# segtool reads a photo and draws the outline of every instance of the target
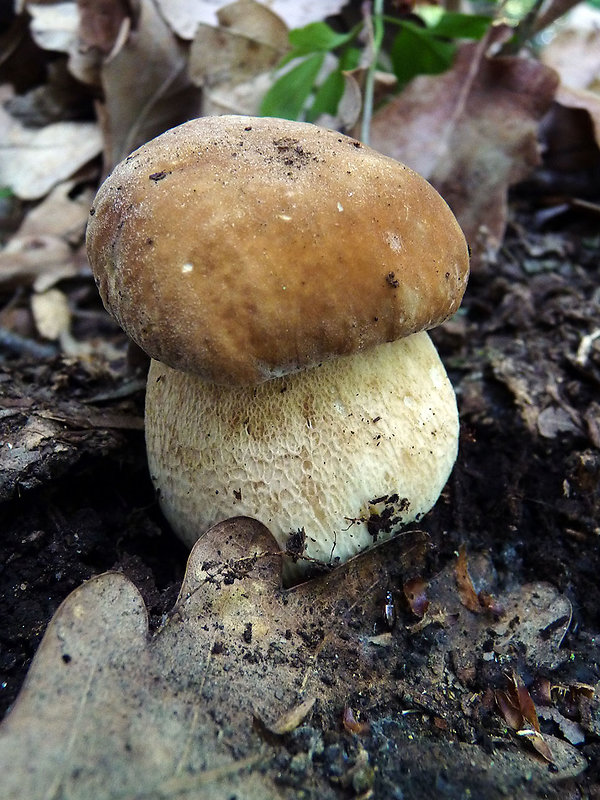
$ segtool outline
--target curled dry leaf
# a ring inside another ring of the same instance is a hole
[[[407,581],[403,584],[403,592],[413,614],[421,619],[426,614],[429,607],[429,601],[426,594],[428,585],[427,581],[421,578],[414,578]]]
[[[370,730],[370,726],[368,722],[359,720],[350,706],[345,706],[343,711],[342,722],[344,728],[347,732],[358,735],[362,735],[367,734]]]
[[[97,103],[97,112],[103,132],[105,165],[107,171],[138,146],[166,130],[198,114],[200,98],[199,90],[193,86],[187,73],[187,56],[184,47],[164,20],[153,0],[140,0],[136,13],[128,2],[124,12],[119,10],[119,3],[113,3],[113,17],[108,31],[102,27],[102,5],[89,2],[83,36],[92,42],[97,26],[100,30],[98,37],[108,46],[118,26],[118,33],[108,56],[98,48],[91,47],[90,52],[99,58],[98,75],[104,98],[102,103]],[[143,65],[143,80],[140,80],[140,65]],[[77,72],[77,67],[72,63],[70,68]]]
[[[485,39],[478,43],[460,45],[452,68],[443,75],[417,77],[393,100],[374,115],[370,142],[376,149],[405,163],[429,179],[450,205],[464,230],[473,252],[472,266],[476,269],[486,254],[497,250],[503,237],[507,216],[507,193],[510,186],[524,179],[539,162],[537,124],[552,103],[559,79],[553,70],[529,58],[489,55],[490,46],[506,37],[506,29],[494,25]]]
[[[481,613],[485,611],[499,615],[503,614],[503,607],[492,595],[484,591],[476,592],[469,572],[466,548],[464,544],[460,546],[455,567],[456,584],[461,602],[467,609],[476,613]]]
[[[242,34],[259,43],[265,43],[283,52],[289,47],[288,38],[288,29],[284,21],[278,15],[263,4],[254,0],[236,0],[231,3],[220,8],[217,14],[218,23],[223,29]]]
[[[520,736],[526,738],[540,755],[550,763],[554,763],[554,758],[550,747],[541,732],[537,712],[532,698],[521,677],[513,672],[508,689],[504,691],[496,691],[495,696],[498,707],[507,724]]]
[[[282,716],[270,725],[266,726],[270,732],[279,735],[283,735],[289,733],[295,729],[306,719],[313,707],[316,701],[316,697],[310,697],[283,714]]]
[[[226,112],[256,114],[263,96],[272,81],[271,72],[289,47],[287,27],[279,17],[263,5],[253,0],[238,0],[217,11],[218,27],[201,24],[197,28],[189,54],[189,75],[195,84],[204,88],[203,114],[213,114]]]

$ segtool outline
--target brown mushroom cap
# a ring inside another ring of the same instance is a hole
[[[468,252],[464,237],[449,207],[428,183],[410,169],[337,132],[308,124],[275,119],[228,116],[196,119],[166,132],[143,146],[118,165],[99,190],[88,226],[88,254],[104,303],[126,331],[150,356],[176,369],[195,373],[205,380],[223,384],[253,384],[438,325],[458,309],[468,276]]]

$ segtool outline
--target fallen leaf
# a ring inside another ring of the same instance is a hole
[[[598,47],[598,36],[600,28],[600,15],[597,9],[582,4],[567,17],[562,19],[560,25],[556,26],[550,39],[541,49],[540,60],[559,74],[563,85],[576,89],[597,89],[600,84],[600,51]]]
[[[44,292],[33,294],[31,298],[31,306],[35,323],[39,334],[44,338],[51,340],[56,340],[69,331],[71,323],[71,313],[66,295],[58,289],[50,289]]]
[[[49,194],[39,203],[29,210],[15,236],[56,236],[73,245],[77,245],[84,241],[85,233],[85,228],[93,198],[95,193],[90,189],[77,190],[77,184],[73,181],[66,181],[55,186]]]
[[[219,10],[228,4],[229,0],[197,0],[193,3],[188,0],[155,0],[162,14],[174,31],[183,39],[191,40],[194,36],[199,24],[215,25],[217,21],[217,14]],[[269,0],[263,4],[280,17],[290,29],[304,26],[311,22],[321,21],[327,17],[338,13],[346,4],[348,0],[320,0],[318,4],[311,0]]]
[[[272,10],[262,3],[255,0],[236,0],[221,8],[217,13],[217,18],[221,28],[236,33],[242,34],[258,43],[268,44],[277,50],[284,51],[289,48],[288,33],[288,28],[283,20]]]
[[[102,151],[102,141],[99,127],[93,122],[56,122],[40,128],[27,128],[9,114],[0,101],[0,128],[3,138],[3,145],[0,149],[0,186],[8,187],[22,200],[37,200],[46,195],[54,186],[68,179]],[[5,87],[1,97],[8,97]]]
[[[538,716],[544,720],[550,720],[556,723],[565,739],[572,745],[582,745],[585,741],[585,733],[581,726],[576,721],[566,718],[557,708],[551,707],[538,707]]]
[[[39,800],[55,785],[74,800],[92,797],[97,800],[127,796],[228,798],[234,793],[249,798],[290,797],[275,783],[282,744],[263,731],[295,723],[318,696],[320,717],[335,720],[354,692],[382,703],[390,691],[390,657],[407,666],[412,639],[420,634],[398,629],[385,655],[368,641],[379,614],[382,587],[390,585],[402,549],[399,540],[389,542],[325,576],[285,591],[280,582],[281,555],[267,529],[256,521],[238,518],[217,525],[195,544],[177,602],[155,634],[148,633],[146,613],[138,591],[121,575],[110,573],[91,579],[67,598],[49,626],[19,697],[0,728],[0,766],[3,776],[3,800]],[[489,621],[465,611],[456,597],[452,566],[431,583],[432,603],[447,604],[460,623],[449,622],[442,636],[428,635],[428,658],[417,662],[419,689],[415,710],[446,720],[461,686],[445,692],[444,672],[455,635],[471,634],[471,648],[490,638]],[[497,758],[509,758],[519,781],[526,774],[539,785],[580,773],[587,762],[567,743],[559,744],[556,774],[543,772],[535,760],[522,754],[486,754],[478,746],[453,743],[449,764],[477,763],[494,771]],[[340,782],[356,791],[369,791],[374,777],[367,755],[359,755],[339,772]],[[329,777],[315,770],[311,776],[322,797],[330,790]],[[406,685],[399,673],[394,675],[394,691],[403,696]],[[511,627],[511,636],[519,639],[519,621]],[[261,719],[262,732],[252,723]]]
[[[77,270],[73,263],[71,247],[61,238],[53,235],[28,235],[13,237],[0,252],[0,286],[7,289],[25,286],[47,279],[51,276],[53,281],[59,278],[72,277],[77,274]]]
[[[468,571],[468,565],[465,545],[463,544],[459,549],[455,569],[457,588],[461,602],[467,609],[479,614],[482,610],[479,600]]]
[[[27,2],[27,13],[31,16],[30,27],[32,38],[40,48],[56,52],[69,52],[73,46],[76,36],[78,21],[77,5],[73,2],[44,3]]]
[[[271,73],[289,47],[287,27],[279,17],[263,5],[253,0],[238,0],[217,11],[218,27],[200,24],[197,29],[190,49],[189,60],[189,74],[194,83],[204,88],[203,111],[204,115],[224,112],[256,114],[263,96],[273,79]]]
[[[553,765],[555,762],[554,756],[550,747],[544,736],[539,731],[535,730],[524,729],[516,732],[518,736],[526,738],[530,742],[535,750],[547,761]]]
[[[200,92],[192,83],[187,73],[187,55],[183,45],[172,32],[152,0],[140,0],[138,12],[133,21],[131,17],[124,17],[117,42],[109,55],[101,59],[100,79],[104,97],[103,102],[96,105],[104,140],[105,169],[108,171],[134,149],[169,128],[197,115],[200,107]],[[89,12],[101,18],[103,9],[97,4],[92,4]],[[140,65],[143,65],[143,80],[140,80]]]
[[[428,582],[421,578],[416,578],[406,581],[403,585],[403,592],[413,614],[421,619],[426,614],[429,607],[429,601],[426,595]]]
[[[528,723],[535,731],[540,732],[539,722],[536,710],[535,705],[523,681],[514,671],[512,677],[512,685],[511,689],[517,700],[518,707],[522,715],[523,721],[519,727],[524,727],[523,723]]]
[[[369,732],[370,726],[368,722],[358,720],[355,715],[353,709],[349,706],[345,706],[343,711],[342,722],[344,728],[347,732],[359,735],[363,735]]]
[[[309,697],[303,702],[286,712],[278,719],[267,728],[276,735],[283,735],[289,733],[300,725],[308,715],[312,709],[316,701],[316,697]]]
[[[502,241],[506,225],[508,188],[526,177],[540,161],[538,150],[538,123],[552,103],[559,79],[553,70],[529,58],[488,55],[491,45],[507,35],[502,26],[493,26],[485,39],[475,44],[464,44],[459,47],[453,67],[441,76],[418,76],[395,98],[374,115],[371,132],[371,145],[385,154],[405,163],[431,181],[449,204],[462,226],[473,252],[472,266],[477,269],[488,255],[495,252]]]
[[[583,90],[578,90],[562,84],[558,89],[556,95],[556,102],[566,108],[583,110],[588,114],[593,130],[596,146],[600,148],[600,96],[595,92]]]
[[[554,763],[554,757],[547,741],[541,733],[536,707],[521,677],[513,672],[508,689],[495,691],[496,701],[503,717],[509,726],[516,732],[517,736],[526,738],[538,753],[550,763]]]

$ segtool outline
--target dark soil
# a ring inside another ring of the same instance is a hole
[[[488,553],[498,589],[547,580],[569,599],[574,613],[562,647],[569,655],[550,679],[563,687],[598,684],[600,677],[600,338],[584,340],[600,326],[600,238],[596,218],[560,218],[554,230],[537,227],[534,215],[516,209],[502,253],[472,279],[460,314],[433,335],[457,389],[461,414],[461,445],[458,463],[438,505],[419,525],[432,537],[424,578],[440,572],[463,543],[469,553]],[[173,604],[185,569],[186,552],[171,534],[158,509],[146,469],[142,429],[143,388],[127,357],[102,370],[58,357],[45,361],[24,356],[17,349],[0,360],[0,524],[0,702],[3,714],[14,701],[49,620],[69,592],[91,576],[110,569],[126,573],[142,591],[154,625]],[[589,724],[580,750],[590,764],[585,774],[561,786],[523,789],[510,781],[510,773],[482,780],[481,770],[456,771],[456,751],[474,740],[491,750],[492,735],[504,724],[493,701],[478,719],[451,718],[449,726],[420,723],[422,740],[404,748],[406,719],[392,687],[399,664],[390,664],[390,703],[382,708],[380,691],[362,700],[362,712],[371,722],[370,733],[361,739],[376,773],[370,779],[356,769],[350,781],[339,780],[357,752],[356,738],[343,731],[339,718],[323,720],[321,731],[305,726],[288,738],[278,757],[279,783],[310,795],[314,774],[325,775],[340,797],[360,795],[372,787],[377,798],[519,796],[570,798],[600,797],[600,737]],[[126,341],[104,317],[96,330],[79,331],[81,336],[110,336],[125,355]],[[473,692],[485,693],[491,685],[484,669],[471,678]],[[429,630],[406,659],[426,659]],[[310,743],[320,732],[325,746],[313,757]],[[399,626],[414,620],[406,609],[398,607]],[[530,685],[541,676],[526,674],[521,677]]]

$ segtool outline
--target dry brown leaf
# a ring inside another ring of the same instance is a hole
[[[427,598],[427,592],[428,582],[421,578],[414,578],[407,581],[403,584],[403,592],[413,614],[421,619],[426,614],[429,607],[429,601]]]
[[[217,11],[217,17],[220,27],[229,31],[242,34],[256,42],[269,45],[279,51],[284,51],[289,48],[288,35],[288,28],[283,20],[272,10],[262,3],[255,0],[235,0]]]
[[[168,23],[181,39],[192,40],[200,23],[213,26],[217,23],[217,14],[219,10],[228,4],[228,0],[196,0],[192,2],[188,0],[156,0],[157,4]],[[317,3],[312,0],[267,0],[263,4],[280,17],[290,29],[304,26],[311,22],[320,21],[331,15],[336,14],[345,6],[348,0],[321,0]]]
[[[370,726],[367,721],[359,720],[350,706],[345,706],[343,711],[342,720],[343,727],[348,732],[357,735],[364,735],[370,732]]]
[[[487,54],[492,42],[503,36],[503,30],[493,26],[488,37],[480,43],[460,45],[453,67],[443,75],[417,77],[393,100],[374,115],[371,134],[371,145],[384,153],[404,162],[431,181],[453,209],[473,250],[473,265],[475,270],[486,254],[495,252],[501,243],[506,225],[508,188],[526,177],[539,162],[537,129],[539,121],[552,102],[558,83],[558,77],[552,69],[525,57],[495,57]]]
[[[31,16],[30,29],[33,39],[40,48],[56,52],[68,52],[72,49],[76,36],[78,21],[77,5],[73,2],[44,3],[28,2],[27,7],[27,13]]]
[[[139,11],[134,17],[126,16],[122,18],[118,36],[110,53],[100,60],[100,80],[105,100],[96,107],[104,139],[105,167],[107,171],[138,146],[173,126],[198,115],[200,92],[192,83],[187,73],[187,57],[185,49],[166,23],[152,0],[139,0]],[[90,8],[90,14],[101,19],[102,8],[94,3]],[[91,17],[87,27],[94,27]]]
[[[526,738],[540,755],[550,763],[554,763],[554,757],[547,741],[541,733],[537,712],[533,700],[520,676],[513,672],[509,687],[506,691],[499,691],[495,692],[496,701],[503,717],[509,726],[514,730],[518,736]]]
[[[580,4],[579,8],[565,19],[561,20],[561,25],[556,27],[550,40],[541,50],[540,58],[543,63],[557,71],[563,85],[576,89],[588,89],[597,90],[600,86],[600,49],[597,44],[600,33],[600,13],[590,5]]]
[[[0,131],[3,141],[0,151],[0,186],[8,187],[20,198],[26,200],[36,200],[45,196],[53,187],[69,178],[103,150],[99,127],[93,122],[56,122],[40,128],[28,128],[11,116],[0,101]],[[3,86],[0,100],[5,100],[11,93]]]
[[[71,313],[66,295],[58,289],[50,289],[44,292],[32,294],[31,305],[33,316],[38,332],[43,338],[51,340],[58,340],[65,334],[69,333],[71,322]]]
[[[271,73],[288,48],[288,29],[279,17],[263,5],[253,0],[238,0],[220,9],[217,15],[219,27],[199,24],[190,50],[189,61],[189,74],[195,84],[204,87],[203,114],[236,113],[257,114],[263,96],[273,79]]]
[[[468,563],[465,544],[462,544],[459,549],[455,567],[456,582],[459,596],[462,604],[467,609],[476,613],[481,613],[483,609],[476,591],[473,585],[468,569]]]
[[[212,87],[223,83],[232,84],[241,83],[273,68],[281,58],[283,51],[240,32],[214,28],[203,25],[198,29],[190,50],[189,74],[196,85]]]
[[[569,87],[563,84],[558,89],[556,96],[556,102],[567,108],[584,110],[588,114],[593,128],[596,146],[600,147],[600,95],[594,92]]]
[[[84,190],[80,192],[74,192],[76,185],[74,181],[67,181],[56,186],[47,196],[44,200],[29,210],[17,232],[17,236],[34,236],[45,235],[56,236],[73,245],[80,244],[84,238],[87,219],[94,194],[92,190]]]
[[[313,707],[316,701],[316,697],[310,697],[293,708],[286,712],[278,719],[266,728],[272,733],[279,735],[283,735],[289,733],[298,727],[305,719],[309,714]]]
[[[515,731],[521,729],[523,722],[523,717],[521,712],[515,699],[509,691],[501,690],[495,692],[495,699],[501,714],[507,724]]]
[[[318,695],[320,713],[336,720],[354,692],[369,698],[379,692],[382,704],[391,691],[402,691],[402,679],[395,675],[390,685],[389,659],[367,641],[380,612],[381,586],[391,585],[390,571],[399,561],[401,542],[389,542],[324,577],[284,592],[279,582],[280,555],[270,534],[260,523],[240,518],[219,524],[199,540],[192,551],[178,601],[157,632],[149,635],[144,605],[136,588],[125,578],[112,572],[92,579],[69,596],[49,626],[19,698],[0,728],[0,767],[3,777],[3,800],[35,800],[48,796],[48,787],[58,787],[73,800],[105,800],[127,796],[212,800],[237,794],[246,798],[293,797],[272,779],[280,771],[266,768],[280,744],[257,730],[253,722],[258,717],[266,729],[276,727],[295,708],[294,722]],[[439,670],[462,635],[476,651],[490,636],[490,621],[465,611],[456,596],[452,566],[431,583],[431,594],[459,620],[438,637],[429,634],[427,663],[419,660],[419,709],[448,720]],[[566,743],[559,744],[556,773],[548,774],[535,760],[520,752],[512,757],[510,773],[542,785],[581,772],[586,760]],[[495,762],[511,755],[488,754],[476,746],[449,742],[448,763],[478,763],[481,769],[496,770]],[[355,791],[370,775],[366,756],[344,775]],[[327,777],[313,772],[321,797],[331,790]],[[509,635],[519,641],[521,622],[515,620]],[[404,661],[408,637],[394,656]],[[544,617],[530,615],[537,634]],[[519,649],[536,653],[530,642]],[[52,435],[48,424],[38,435]],[[419,747],[407,740],[419,759]],[[450,699],[460,689],[454,681]]]
[[[14,236],[0,253],[0,287],[8,289],[35,284],[39,281],[44,281],[45,286],[59,279],[76,276],[77,271],[72,259],[72,250],[62,238],[52,235]]]
[[[547,761],[552,764],[554,764],[555,760],[553,753],[545,737],[538,730],[525,729],[517,731],[517,735],[526,738],[537,752]]]
[[[76,185],[71,180],[55,187],[44,200],[29,210],[20,227],[0,252],[0,286],[11,288],[33,284],[37,291],[44,291],[60,280],[81,274],[82,270],[90,271],[87,262],[80,258],[73,248],[82,245],[85,233],[85,227],[93,194],[90,190],[85,190],[72,196]]]

